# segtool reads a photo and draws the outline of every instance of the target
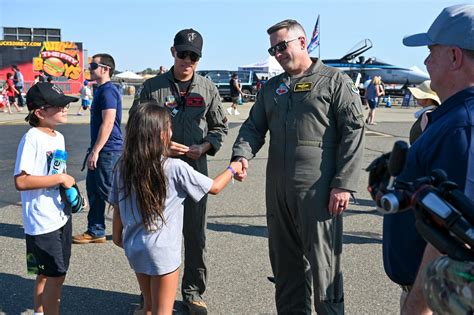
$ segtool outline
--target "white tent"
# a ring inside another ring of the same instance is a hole
[[[115,75],[116,78],[123,79],[143,79],[143,77],[131,71],[126,71],[119,74]]]
[[[265,73],[269,75],[271,77],[279,74],[283,72],[285,72],[284,71],[278,62],[274,57],[270,56],[265,60],[260,62],[237,67],[239,71],[253,71],[259,73]]]

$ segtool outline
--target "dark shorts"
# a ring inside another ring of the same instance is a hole
[[[30,235],[26,234],[26,244],[27,270],[29,274],[40,274],[49,277],[59,277],[65,275],[68,269],[71,255],[72,233],[72,221],[70,217],[66,224],[62,227],[52,232],[40,235]]]
[[[12,104],[16,102],[16,98],[13,96],[9,96],[8,99],[10,104]]]
[[[377,100],[375,99],[370,99],[366,100],[368,101],[369,108],[371,109],[375,109],[377,105]]]

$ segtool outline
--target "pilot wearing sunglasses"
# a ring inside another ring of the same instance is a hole
[[[224,139],[228,132],[228,126],[217,89],[211,81],[194,73],[202,54],[203,39],[200,33],[192,29],[183,29],[176,34],[171,52],[174,59],[174,65],[170,70],[146,81],[139,98],[135,101],[133,106],[139,106],[141,100],[154,100],[169,110],[172,117],[172,135],[171,154],[181,158],[204,175],[208,175],[207,160],[206,155],[214,156],[221,146]],[[189,198],[185,201],[184,222],[183,230],[185,251],[182,290],[183,299],[192,314],[204,314],[208,311],[202,296],[206,288],[207,270],[205,255],[205,239],[207,195],[201,201],[197,203]]]
[[[266,185],[266,199],[268,234],[271,264],[275,279],[276,292],[275,297],[278,314],[311,314],[311,292],[313,292],[315,309],[318,314],[344,314],[343,282],[341,268],[342,236],[342,212],[348,208],[350,195],[357,190],[364,146],[364,124],[360,96],[351,79],[340,71],[326,66],[318,59],[310,57],[307,51],[307,39],[302,26],[295,20],[285,20],[268,28],[271,46],[267,51],[275,58],[286,72],[272,78],[262,87],[247,119],[241,127],[233,148],[233,160],[240,160],[244,168],[248,168],[248,161],[254,157],[265,142],[266,133],[270,132]],[[245,170],[242,175],[235,176],[239,180],[243,180],[247,174]]]

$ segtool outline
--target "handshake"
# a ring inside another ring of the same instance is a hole
[[[169,148],[169,155],[172,157],[178,157],[185,156],[193,160],[197,160],[210,149],[211,149],[211,145],[207,142],[200,144],[196,144],[189,146],[184,145],[177,142],[171,141]],[[231,171],[235,180],[242,181],[246,178],[247,174],[248,163],[247,159],[241,157],[231,163],[227,169]]]
[[[243,181],[247,175],[248,162],[247,160],[243,158],[239,158],[238,160],[231,162],[228,168],[232,173],[234,178],[238,180],[239,181]]]

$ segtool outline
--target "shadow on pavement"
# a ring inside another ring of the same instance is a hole
[[[1,223],[0,224],[0,237],[7,237],[21,239],[25,239],[25,235],[24,230],[22,225],[15,224]]]
[[[212,223],[208,223],[206,227],[210,230],[220,232],[229,232],[244,235],[262,237],[268,238],[268,232],[266,226],[256,226],[244,224],[234,224]],[[381,244],[382,242],[380,235],[376,233],[360,232],[352,232],[348,233],[344,233],[343,238],[343,244]]]
[[[244,224],[235,224],[213,223],[207,223],[207,228],[214,231],[221,232],[229,232],[244,235],[263,237],[268,237],[267,228],[266,226],[256,226]]]
[[[103,290],[65,285],[63,288],[61,306],[61,314],[132,314],[137,307],[139,302],[139,296],[134,294],[130,294]],[[19,314],[33,309],[33,296],[34,280],[24,278],[13,274],[0,273],[0,294],[1,298],[0,305],[0,312],[7,314]]]
[[[343,236],[343,244],[356,244],[360,245],[365,244],[382,244],[381,234],[380,236],[378,233],[362,232],[351,232],[347,233],[346,231]]]

